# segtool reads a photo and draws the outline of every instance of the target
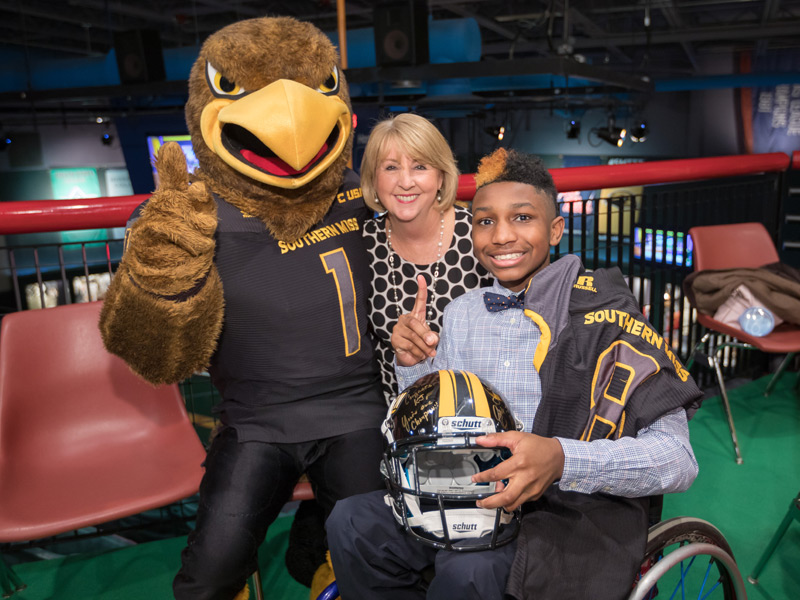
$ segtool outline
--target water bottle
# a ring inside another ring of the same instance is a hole
[[[755,306],[747,309],[739,316],[738,321],[743,331],[749,335],[756,337],[762,337],[768,334],[773,330],[775,321],[772,312],[765,307]]]

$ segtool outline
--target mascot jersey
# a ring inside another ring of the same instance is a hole
[[[367,334],[366,300],[369,292],[369,269],[361,235],[362,223],[370,213],[364,206],[356,174],[348,169],[342,188],[325,217],[294,243],[275,240],[262,223],[217,196],[216,265],[222,281],[226,310],[222,331],[208,371],[224,399],[216,409],[223,423],[236,429],[240,439],[284,443],[307,441],[374,427],[384,415],[380,378],[371,340]],[[338,305],[338,315],[329,309]]]

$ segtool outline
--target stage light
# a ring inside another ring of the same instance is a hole
[[[621,147],[624,141],[625,133],[626,133],[624,129],[617,129],[601,128],[596,131],[599,138],[614,146]]]
[[[101,137],[101,140],[102,144],[108,146],[112,144],[114,139],[114,136],[109,133],[105,132]]]
[[[581,129],[581,125],[579,121],[573,119],[569,121],[567,128],[566,135],[567,139],[575,139],[579,137]]]
[[[492,136],[497,138],[499,140],[503,140],[505,133],[505,127],[501,125],[499,126],[490,126],[485,129],[486,133]]]
[[[644,142],[649,131],[646,122],[641,121],[633,127],[630,133],[630,138],[632,142]]]
[[[627,134],[627,130],[623,128],[616,128],[613,116],[609,116],[607,126],[603,128],[596,128],[594,131],[599,138],[614,146],[621,147]]]

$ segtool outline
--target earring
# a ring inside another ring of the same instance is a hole
[[[374,201],[377,206],[382,209],[383,207],[380,201],[378,196],[376,194]]]
[[[441,204],[442,202],[441,190],[440,189],[437,193],[437,195],[436,199],[438,204]]]

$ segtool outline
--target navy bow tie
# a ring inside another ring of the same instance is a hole
[[[491,292],[484,292],[484,300],[486,308],[489,312],[497,312],[512,308],[516,308],[523,309],[524,306],[523,301],[524,292],[518,295],[513,294],[509,296],[498,294]]]

